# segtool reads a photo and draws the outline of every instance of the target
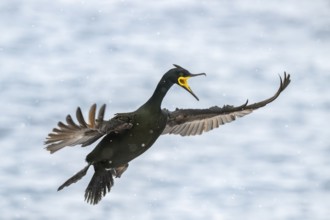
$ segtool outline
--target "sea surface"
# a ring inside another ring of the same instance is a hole
[[[106,0],[93,1],[79,0],[1,0],[0,6],[0,219],[19,219],[30,220],[59,219],[190,220],[204,219],[231,220],[245,219],[290,220],[328,220],[330,215],[330,53],[330,2],[326,0],[279,0],[275,1],[243,0],[196,1],[192,0],[160,1]],[[120,179],[116,179],[111,192],[95,207],[84,202],[84,191],[93,173],[92,168],[82,180],[59,192],[57,187],[86,165],[84,158],[96,146],[66,148],[52,155],[44,149],[44,139],[54,126],[68,114],[74,114],[77,106],[81,107],[85,115],[92,104],[107,104],[106,118],[112,117],[115,113],[133,111],[148,99],[162,75],[171,68],[173,64],[179,64],[194,73],[205,72],[208,77],[190,78],[190,85],[201,101],[196,101],[191,95],[177,86],[173,86],[163,102],[163,107],[172,110],[176,108],[205,108],[227,104],[240,105],[248,99],[251,103],[265,99],[274,94],[285,71],[291,74],[292,82],[277,100],[245,117],[200,136],[186,137],[171,135],[161,136],[151,149],[133,161]]]

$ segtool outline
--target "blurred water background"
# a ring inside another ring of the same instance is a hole
[[[224,220],[247,219],[327,220],[330,215],[330,143],[329,139],[330,81],[330,2],[326,0],[282,0],[274,1],[246,0],[192,1],[185,0],[167,1],[104,1],[56,0],[52,1],[32,0],[1,0],[0,5],[0,159],[0,219],[156,219],[160,220],[179,219],[211,219]],[[279,82],[278,75],[286,71],[292,74],[292,83],[278,100],[246,117],[198,137],[162,136],[151,149],[130,164],[129,168],[99,205],[91,206],[83,201],[84,191],[92,174],[92,169],[84,179],[60,192],[55,191],[59,185],[85,165],[84,159],[94,146],[68,148],[52,155],[44,150],[43,142],[48,132],[69,113],[73,114],[79,105],[86,114],[91,103],[107,104],[107,118],[115,113],[135,110],[149,98],[163,73],[170,69],[174,62],[194,72],[206,72],[208,77],[190,80],[191,87],[200,99],[199,103],[189,94],[176,86],[171,89],[163,103],[163,107],[202,108],[218,105],[244,103],[247,98],[251,102],[267,98],[277,90]]]

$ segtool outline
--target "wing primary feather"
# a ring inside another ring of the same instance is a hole
[[[172,128],[170,132],[174,134],[179,134],[180,133],[180,129],[181,131],[183,126],[184,128],[185,124],[184,124],[180,126],[176,126]]]
[[[229,118],[227,116],[229,115],[223,115],[223,117],[221,117],[223,124],[228,123],[229,122]]]
[[[99,125],[103,123],[104,119],[104,117],[106,106],[107,105],[103,104],[100,109],[98,115],[96,122],[96,126],[98,127]]]
[[[178,128],[175,134],[181,134],[183,131],[187,126],[187,124],[185,124],[177,126]]]
[[[196,134],[199,135],[201,135],[203,133],[205,122],[203,119],[202,121],[198,123],[198,126]]]
[[[198,128],[197,124],[198,126],[197,122],[192,122],[192,128],[190,132],[189,131],[189,135],[195,135],[197,131],[197,126]]]
[[[79,129],[80,128],[72,119],[71,115],[67,115],[66,120],[67,123],[70,129]]]
[[[76,116],[79,123],[82,128],[87,128],[87,124],[85,120],[81,111],[80,107],[78,107],[76,111]]]
[[[216,117],[214,117],[212,118],[213,128],[218,128],[219,126],[218,121]]]
[[[59,123],[57,124],[60,129],[61,127],[61,131],[70,130],[71,130],[71,128],[60,121],[61,122],[57,122]],[[54,128],[53,131],[55,131]]]
[[[195,122],[191,122],[189,128],[187,132],[187,134],[189,137],[192,133],[195,127]]]
[[[91,128],[95,128],[95,118],[96,106],[97,108],[96,104],[93,104],[90,109],[89,112],[89,127]]]
[[[189,131],[190,124],[185,124],[187,125],[183,128],[185,129],[182,129],[182,131],[180,133],[181,136],[186,136],[188,133],[188,129]]]
[[[219,116],[220,117],[216,117],[217,123],[217,127],[218,127],[223,124],[224,124],[223,117]]]
[[[212,128],[212,120],[210,119],[206,119],[206,123],[205,132],[207,132],[211,130]]]

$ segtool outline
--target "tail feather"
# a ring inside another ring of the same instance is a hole
[[[68,186],[78,181],[84,176],[85,176],[91,164],[88,164],[87,166],[80,171],[70,178],[65,182],[58,188],[58,191],[62,190],[63,188]]]
[[[91,204],[96,205],[111,189],[114,183],[112,175],[112,171],[111,169],[107,169],[103,166],[100,164],[94,164],[95,173],[94,174],[88,186],[85,191],[85,201]]]

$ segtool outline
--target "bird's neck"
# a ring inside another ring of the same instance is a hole
[[[173,84],[169,81],[165,79],[162,78],[158,84],[153,94],[150,98],[143,106],[150,108],[155,108],[153,109],[160,110],[161,108],[161,104],[163,100],[163,99]]]

